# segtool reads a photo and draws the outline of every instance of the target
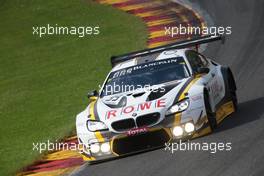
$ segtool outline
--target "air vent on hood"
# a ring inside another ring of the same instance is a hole
[[[105,104],[106,105],[111,108],[118,108],[125,107],[127,103],[127,99],[125,96],[121,98],[117,104],[110,104],[114,102],[109,101],[111,102],[104,102]]]
[[[163,96],[179,84],[178,82],[176,83],[165,86],[162,87],[157,89],[158,90],[153,90],[149,95],[147,100],[150,101],[155,100],[162,97]]]
[[[136,97],[134,98],[139,97],[145,94],[145,92],[139,92],[141,93],[137,93],[133,94],[133,97]]]

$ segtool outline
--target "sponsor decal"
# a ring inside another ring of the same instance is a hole
[[[130,130],[125,133],[129,136],[131,136],[136,135],[142,133],[148,132],[148,128],[146,127],[141,127],[139,128],[135,128]]]
[[[166,104],[166,98],[162,98],[154,101],[146,102],[133,106],[128,106],[118,109],[111,110],[106,112],[106,119],[108,119],[116,117],[120,115],[125,115],[123,114],[132,115],[135,114],[133,113],[145,111],[151,109],[153,109],[164,108]]]
[[[158,61],[151,62],[142,64],[136,65],[135,66],[120,70],[121,71],[116,71],[110,79],[112,79],[116,78],[130,74],[132,74],[134,72],[140,72],[141,70],[145,70],[151,68],[151,67],[156,68],[158,68],[163,65],[174,64],[179,64],[180,62],[184,62],[183,58],[181,57],[173,57],[175,58],[171,58]]]
[[[218,81],[214,81],[211,86],[211,90],[214,98],[216,98],[220,96],[220,94],[223,90],[223,86],[221,84],[220,85]]]
[[[192,96],[191,98],[193,101],[197,101],[202,99],[202,96],[200,95],[195,95],[197,96]]]

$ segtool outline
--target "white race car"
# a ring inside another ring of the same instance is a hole
[[[163,146],[168,142],[193,138],[207,134],[217,127],[222,120],[236,110],[237,103],[236,92],[236,85],[231,70],[227,67],[222,66],[204,56],[196,50],[192,48],[201,44],[223,39],[223,36],[205,36],[194,39],[179,42],[160,47],[140,51],[111,58],[113,68],[107,77],[100,91],[92,91],[88,96],[91,102],[86,109],[77,115],[76,125],[78,140],[82,147],[83,158],[91,162],[134,153],[156,148]]]

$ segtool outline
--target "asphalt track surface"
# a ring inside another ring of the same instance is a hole
[[[109,176],[128,175],[138,176],[147,175],[155,176],[166,175],[192,175],[199,176],[214,175],[216,176],[221,175],[225,176],[230,175],[247,176],[264,175],[264,80],[264,25],[263,21],[264,17],[264,0],[257,0],[253,1],[249,0],[199,0],[198,4],[201,10],[210,15],[215,25],[224,26],[232,26],[232,35],[228,36],[225,45],[215,44],[208,46],[205,54],[224,65],[228,65],[232,68],[237,82],[239,103],[238,112],[224,121],[215,133],[209,135],[192,141],[193,142],[232,142],[232,150],[228,152],[219,151],[214,154],[207,151],[180,151],[172,154],[161,149],[131,156],[124,158],[93,165],[82,165],[73,175],[79,175],[100,176],[105,175]]]

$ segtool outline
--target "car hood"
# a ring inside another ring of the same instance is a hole
[[[135,119],[139,116],[157,112],[160,113],[160,122],[164,118],[167,110],[175,102],[175,98],[181,94],[181,90],[184,86],[188,80],[187,78],[182,80],[168,83],[160,85],[153,86],[148,89],[138,89],[132,92],[116,94],[117,95],[105,96],[96,100],[94,111],[95,109],[95,115],[97,119],[103,122],[111,129],[111,123],[117,121],[126,119],[131,118]]]

